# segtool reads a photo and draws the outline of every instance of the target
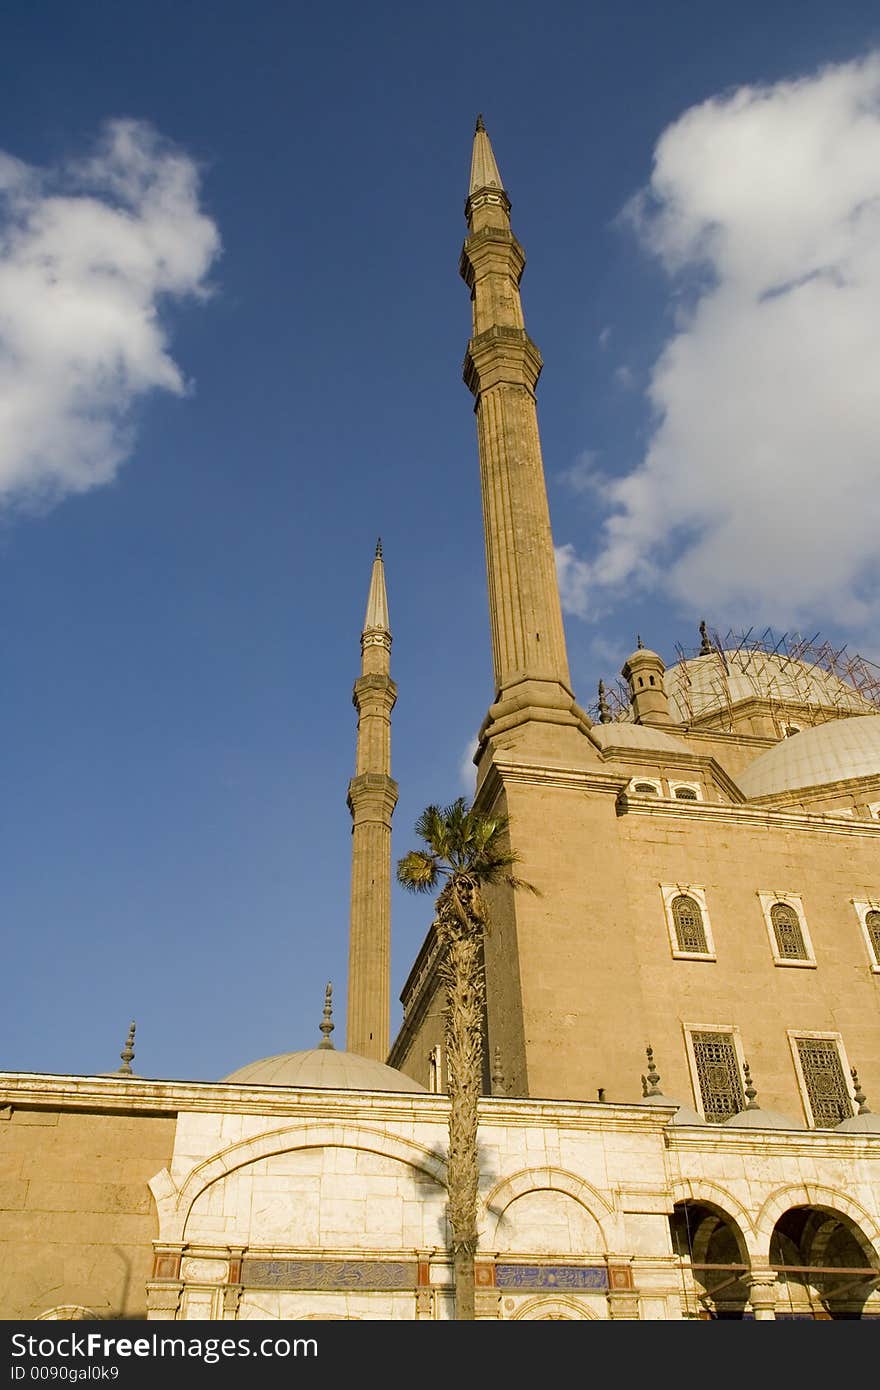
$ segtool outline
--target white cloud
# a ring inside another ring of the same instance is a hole
[[[170,354],[160,311],[169,299],[207,294],[205,278],[220,246],[217,228],[198,206],[198,172],[191,158],[164,142],[150,126],[130,120],[109,121],[94,152],[87,159],[48,171],[34,169],[0,151],[0,503],[46,504],[109,482],[132,447],[131,409],[137,398],[156,388],[182,395],[187,383]]]
[[[602,494],[606,486],[606,480],[599,466],[599,456],[596,451],[584,450],[569,468],[558,472],[555,476],[566,488],[576,495]]]
[[[596,555],[582,559],[570,544],[560,548],[563,595],[569,611],[586,616],[605,597],[640,584],[659,584],[692,609],[786,624],[826,617],[858,628],[879,612],[880,584],[880,53],[797,80],[741,89],[691,109],[663,133],[657,145],[651,182],[626,210],[644,243],[673,278],[676,300],[687,303],[654,366],[648,391],[655,418],[645,456],[634,472],[607,482],[610,510]]]
[[[475,736],[468,744],[461,757],[459,764],[459,777],[462,786],[471,798],[475,792],[476,782],[476,769],[473,760],[478,747],[478,740]]]
[[[625,390],[632,389],[635,384],[635,378],[632,370],[627,364],[622,364],[616,368],[613,375],[615,383],[621,388]]]
[[[591,616],[591,600],[593,584],[592,569],[589,563],[579,558],[572,543],[555,547],[556,571],[563,611],[585,619]]]

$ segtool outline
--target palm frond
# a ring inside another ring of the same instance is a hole
[[[416,832],[428,848],[424,851],[412,851],[398,864],[398,881],[413,891],[428,892],[447,874],[466,874],[478,883],[505,883],[512,887],[535,891],[530,884],[508,872],[520,859],[520,855],[511,849],[508,842],[509,818],[506,814],[488,815],[477,810],[462,796],[445,807],[433,804],[425,808],[416,824]],[[425,864],[429,862],[433,868],[430,874]]]
[[[399,884],[410,891],[424,893],[434,891],[441,875],[441,869],[433,855],[420,850],[411,850],[397,862],[396,877]]]

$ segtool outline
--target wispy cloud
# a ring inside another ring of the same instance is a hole
[[[588,450],[582,452],[568,469],[560,470],[555,476],[568,490],[578,496],[589,495],[602,492],[606,486],[606,480],[599,463],[599,456],[596,451]]]
[[[476,768],[473,761],[478,745],[478,740],[475,736],[468,744],[461,757],[459,764],[459,775],[460,783],[469,796],[473,796],[476,785]]]
[[[751,609],[765,620],[786,625],[825,617],[859,628],[880,609],[880,388],[880,53],[796,80],[740,89],[688,110],[659,138],[650,185],[626,209],[629,222],[670,276],[679,308],[674,329],[654,365],[648,390],[654,423],[644,457],[632,473],[607,481],[609,510],[597,549],[591,556],[570,544],[560,547],[560,572],[567,611],[587,616],[597,604],[646,584],[660,586],[687,606],[736,617]]]
[[[180,395],[187,389],[183,374],[169,353],[163,310],[171,300],[207,294],[206,276],[221,247],[217,227],[199,207],[199,173],[192,159],[163,140],[150,126],[129,119],[108,122],[89,156],[50,170],[37,170],[0,151],[0,504],[45,505],[111,481],[133,446],[131,410],[138,398],[158,388]]]

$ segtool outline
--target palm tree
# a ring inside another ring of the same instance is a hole
[[[445,987],[444,1031],[449,1096],[448,1197],[454,1268],[456,1319],[473,1320],[475,1315],[474,1262],[477,1240],[477,1111],[483,1076],[483,1021],[485,994],[482,943],[490,921],[481,889],[486,884],[503,883],[536,891],[509,871],[519,858],[508,846],[508,816],[482,814],[460,798],[444,809],[430,804],[418,819],[415,830],[427,848],[408,851],[397,863],[397,881],[412,892],[430,893],[443,883],[436,902],[435,927],[440,948],[438,972]]]

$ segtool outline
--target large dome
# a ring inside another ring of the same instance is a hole
[[[715,652],[672,665],[665,672],[664,681],[673,721],[684,724],[756,698],[796,705],[808,705],[855,714],[864,714],[874,711],[874,706],[845,681],[822,666],[793,658],[787,654],[744,648],[736,651]]]
[[[784,739],[750,763],[738,776],[739,785],[748,800],[870,776],[880,776],[880,715],[872,714],[828,721]]]
[[[424,1092],[425,1088],[408,1076],[378,1061],[348,1052],[320,1046],[314,1049],[277,1055],[257,1060],[238,1069],[222,1079],[227,1083],[372,1091]]]

